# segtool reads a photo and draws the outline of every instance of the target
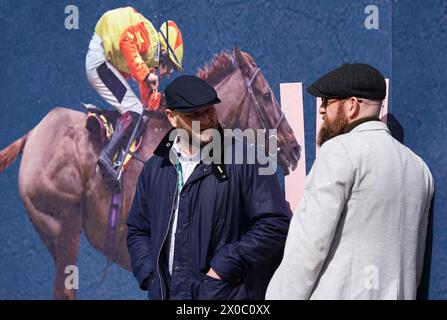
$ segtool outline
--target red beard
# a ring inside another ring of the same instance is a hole
[[[319,131],[317,144],[321,147],[325,142],[339,135],[344,133],[345,128],[347,127],[349,123],[346,117],[343,112],[343,108],[339,107],[337,113],[335,120],[329,122],[327,117],[325,117],[324,121]]]

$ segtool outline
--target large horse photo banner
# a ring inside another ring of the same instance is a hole
[[[181,1],[177,0],[108,1],[104,0],[46,1],[2,0],[0,4],[0,23],[4,42],[0,49],[3,69],[1,73],[0,180],[0,299],[147,299],[146,292],[141,291],[132,273],[126,239],[126,222],[142,166],[172,127],[165,113],[167,106],[164,90],[169,83],[183,74],[196,75],[214,88],[221,101],[216,113],[223,129],[259,130],[268,141],[275,140],[278,180],[291,211],[295,212],[303,196],[306,178],[319,152],[318,135],[323,118],[320,112],[322,100],[308,93],[307,87],[322,75],[345,63],[363,63],[375,66],[386,79],[387,92],[379,119],[388,125],[394,137],[412,149],[426,161],[432,173],[437,187],[431,214],[424,274],[420,292],[422,298],[445,299],[447,282],[445,275],[447,238],[445,231],[447,202],[445,189],[447,154],[442,146],[447,132],[444,124],[446,91],[439,88],[445,79],[446,45],[446,1],[343,0],[339,1],[277,0],[220,1],[216,0]],[[132,133],[128,124],[138,118],[122,118],[124,111],[137,111],[148,108],[142,131],[134,130],[131,141],[117,149],[110,148],[110,166],[117,172],[112,182],[103,176],[108,164],[98,164],[107,145],[111,146],[121,130]],[[107,18],[133,24],[127,40],[138,44],[134,48],[109,28]],[[147,52],[132,66],[112,53],[118,45],[126,59],[138,50]],[[141,64],[151,72],[141,79]],[[141,87],[142,80],[158,87]],[[146,18],[153,27],[144,30]],[[160,36],[160,43],[152,41]]]

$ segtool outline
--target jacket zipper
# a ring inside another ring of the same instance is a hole
[[[171,206],[171,209],[168,224],[168,229],[165,235],[161,246],[158,253],[157,260],[157,269],[160,282],[161,292],[161,297],[163,301],[164,299],[164,292],[163,287],[164,289],[164,283],[161,277],[160,269],[159,266],[161,251],[163,250],[164,244],[166,240],[169,233],[171,220],[173,214],[174,204],[177,199],[178,186],[178,182],[179,178],[177,170],[176,171],[176,176],[177,174],[175,191],[173,199]]]

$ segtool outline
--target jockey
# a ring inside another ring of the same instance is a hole
[[[94,89],[121,114],[116,123],[116,128],[110,141],[102,151],[97,163],[108,176],[115,176],[112,159],[118,148],[126,145],[139,118],[143,111],[143,103],[150,97],[151,101],[157,101],[156,96],[150,94],[157,93],[158,79],[169,75],[174,70],[182,70],[183,42],[180,30],[174,21],[169,20],[161,25],[158,33],[150,21],[132,7],[126,7],[108,11],[98,20],[86,57],[86,71],[88,80]],[[137,97],[126,79],[134,78],[138,82],[141,100]],[[158,76],[154,72],[158,68]],[[158,106],[148,106],[156,109]]]

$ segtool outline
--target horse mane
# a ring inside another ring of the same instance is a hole
[[[212,85],[216,85],[218,83],[224,78],[234,71],[235,67],[235,59],[233,55],[225,50],[215,55],[214,56],[211,61],[206,64],[204,68],[198,70],[197,76]],[[254,59],[248,54],[242,51],[241,53],[245,60],[253,66],[256,66]]]
[[[233,54],[225,50],[224,50],[219,53],[214,55],[210,62],[206,63],[204,67],[199,69],[197,73],[198,77],[206,81],[211,85],[215,86],[224,78],[230,74],[235,68],[236,59],[235,59]],[[166,103],[164,93],[163,93],[161,98],[160,107],[153,115],[160,115],[164,116],[164,110],[166,110]],[[245,60],[247,62],[254,67],[256,67],[256,63],[252,57],[248,53],[241,51],[241,54]]]

